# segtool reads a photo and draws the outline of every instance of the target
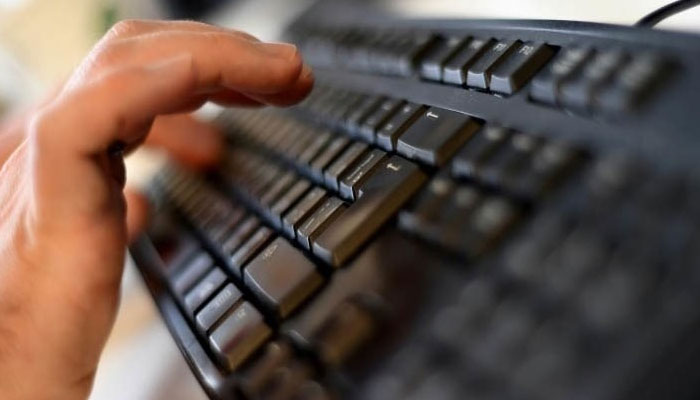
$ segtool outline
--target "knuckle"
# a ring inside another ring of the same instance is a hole
[[[95,48],[91,56],[92,62],[96,68],[104,67],[117,62],[123,59],[124,51],[129,44],[129,40],[121,40],[117,41],[111,41],[105,42]]]
[[[139,33],[143,31],[147,25],[146,21],[142,20],[134,19],[126,19],[117,22],[111,27],[105,36],[107,38],[119,38]]]
[[[43,107],[35,112],[35,114],[28,120],[28,130],[31,141],[41,149],[48,142],[49,146],[52,138],[52,126],[56,125],[54,113],[51,107]]]

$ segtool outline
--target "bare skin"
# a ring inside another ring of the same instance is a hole
[[[145,143],[164,147],[185,164],[198,168],[217,161],[221,139],[215,130],[185,114],[210,101],[233,106],[290,105],[302,100],[313,86],[312,74],[293,45],[262,43],[247,34],[194,22],[127,21],[118,24],[99,42],[59,92],[0,131],[0,339],[0,398],[8,400],[23,399],[85,399],[89,394],[99,358],[115,317],[126,244],[144,225],[146,214],[144,199],[137,194],[124,194],[124,154]]]

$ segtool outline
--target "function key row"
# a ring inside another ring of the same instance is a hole
[[[539,69],[547,63],[557,50],[548,44],[540,42],[525,42],[518,40],[497,40],[489,38],[474,37],[462,38],[454,37],[442,40],[431,49],[430,53],[419,62],[419,75],[422,79],[497,93],[503,95],[509,95],[513,94],[526,84]]]
[[[670,73],[670,63],[659,55],[652,53],[630,54],[621,50],[596,50],[588,47],[563,49],[552,62],[533,79],[530,91],[530,99],[545,104],[564,108],[572,112],[583,114],[615,114],[631,110],[640,105],[657,86]]]

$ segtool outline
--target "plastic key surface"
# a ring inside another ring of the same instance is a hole
[[[410,125],[413,121],[422,115],[425,107],[414,103],[405,103],[400,108],[393,116],[380,127],[376,135],[376,144],[380,147],[388,151],[393,151],[396,146],[398,138]]]
[[[476,59],[487,49],[490,44],[491,40],[482,38],[472,38],[467,45],[446,61],[442,71],[442,82],[461,86],[466,84],[466,79],[467,71]]]
[[[478,130],[479,125],[475,120],[464,114],[447,110],[431,107],[398,139],[397,152],[411,159],[415,159],[433,166],[441,166]]]
[[[527,83],[530,78],[553,56],[554,50],[549,45],[542,43],[526,42],[518,50],[508,57],[493,71],[489,87],[491,91],[509,95],[514,93]]]
[[[479,59],[474,62],[468,70],[466,81],[467,86],[486,90],[490,83],[492,72],[502,62],[513,52],[518,48],[520,41],[500,41],[495,43],[483,53]]]
[[[262,299],[277,315],[284,318],[292,312],[321,285],[323,281],[321,276],[316,270],[315,266],[301,251],[294,247],[285,238],[277,238],[252,260],[245,269],[244,276],[244,281],[248,287]]]
[[[200,311],[196,317],[197,324],[202,331],[206,332],[232,307],[242,298],[242,294],[240,292],[233,284],[229,283],[222,288]]]
[[[426,176],[417,165],[397,156],[393,156],[384,162],[358,189],[358,199],[314,240],[312,239],[314,253],[322,259],[336,267],[340,266],[352,256],[383,224],[397,213],[399,209],[425,181]]]
[[[266,325],[260,312],[248,302],[243,302],[231,312],[215,330],[210,334],[209,341],[213,351],[220,363],[228,370],[234,370],[250,357],[267,339],[271,334],[270,328]]]

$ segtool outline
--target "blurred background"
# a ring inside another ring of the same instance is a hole
[[[274,40],[287,23],[311,4],[312,0],[14,0],[0,0],[0,120],[42,98],[45,93],[65,79],[109,26],[118,20],[126,18],[178,18],[197,19],[250,32],[263,39]],[[167,331],[134,267],[129,264],[124,279],[122,303],[116,325],[106,349],[91,398],[95,400],[126,399],[180,399],[197,400],[206,398],[189,371]],[[487,2],[459,0],[382,0],[380,5],[397,13],[413,16],[445,17],[562,19],[631,24],[647,13],[671,0],[588,0],[584,1],[540,0],[494,0]],[[135,155],[129,162],[129,179],[134,183],[144,182],[158,163],[159,156],[153,153]],[[659,29],[700,30],[700,7],[662,22]]]

